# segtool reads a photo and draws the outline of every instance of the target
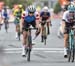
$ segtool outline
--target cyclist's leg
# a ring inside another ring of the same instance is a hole
[[[16,38],[18,38],[18,25],[17,23],[15,27],[16,29]]]
[[[67,29],[65,29],[64,36],[64,57],[68,57],[67,56],[68,44],[69,32],[69,30]]]
[[[50,28],[49,30],[50,26],[50,22],[47,22],[47,34],[50,34]]]
[[[23,40],[22,51],[22,55],[25,56],[25,49],[27,46],[27,41],[28,31],[29,30],[25,29],[29,27],[28,23],[25,23],[25,26],[23,26]]]
[[[27,37],[27,33],[28,35],[27,31],[23,30],[23,42],[22,49],[22,53],[23,57],[25,54],[25,50],[27,43],[26,41]]]
[[[41,42],[43,42],[43,38],[44,34],[43,36],[44,27],[44,23],[41,23]]]

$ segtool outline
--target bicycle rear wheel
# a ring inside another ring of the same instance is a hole
[[[72,50],[68,49],[68,62],[70,62],[71,58],[71,51]]]
[[[73,45],[72,54],[72,62],[74,62],[74,58],[75,50],[74,52],[74,47]]]

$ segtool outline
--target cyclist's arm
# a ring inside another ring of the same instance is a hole
[[[22,29],[24,25],[24,20],[25,19],[21,18],[21,23],[20,21],[21,29]]]
[[[66,27],[65,23],[67,20],[67,16],[66,18],[67,15],[65,11],[62,18],[61,26],[64,32],[65,25]]]

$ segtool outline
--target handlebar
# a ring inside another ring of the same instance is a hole
[[[26,28],[29,30],[38,30],[38,28]]]

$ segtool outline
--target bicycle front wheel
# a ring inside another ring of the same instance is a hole
[[[68,62],[70,62],[71,58],[71,51],[69,47],[68,52]]]
[[[32,45],[32,39],[31,35],[29,36],[28,37],[28,47],[27,58],[28,63],[30,60],[30,56]]]
[[[30,49],[28,49],[27,56],[27,60],[29,63],[30,59],[30,51],[31,53]]]
[[[44,44],[46,45],[47,36],[46,31],[46,27],[44,27]]]

